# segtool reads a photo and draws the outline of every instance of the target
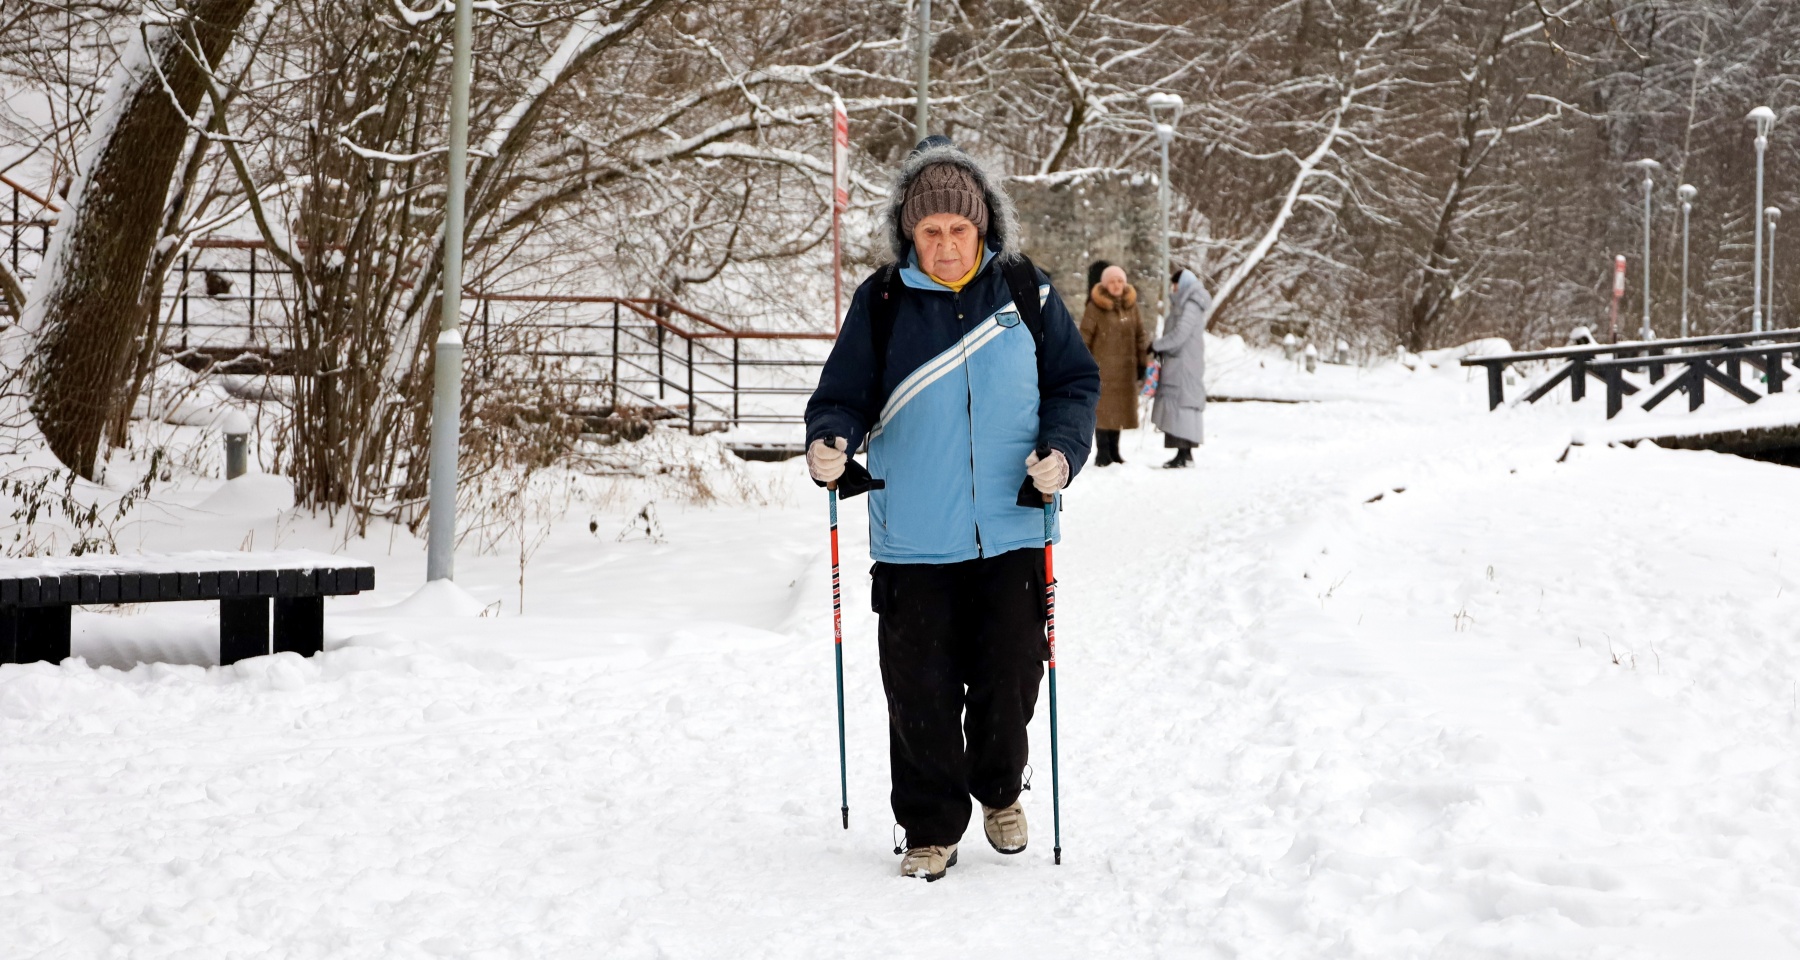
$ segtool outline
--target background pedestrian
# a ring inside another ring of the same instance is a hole
[[[1091,287],[1079,329],[1100,370],[1101,392],[1096,416],[1095,465],[1101,467],[1124,462],[1119,449],[1120,432],[1139,426],[1137,395],[1149,357],[1149,336],[1142,323],[1135,289],[1121,266],[1105,266],[1099,281]]]
[[[1165,434],[1165,447],[1177,450],[1175,456],[1163,466],[1170,468],[1186,467],[1192,463],[1191,449],[1204,441],[1202,420],[1206,397],[1205,382],[1204,327],[1212,299],[1196,275],[1177,265],[1172,271],[1172,307],[1163,332],[1150,346],[1161,358],[1161,371],[1151,420]]]

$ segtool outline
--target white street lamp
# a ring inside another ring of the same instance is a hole
[[[1774,309],[1775,289],[1775,267],[1774,248],[1776,227],[1782,211],[1777,207],[1772,205],[1765,208],[1763,212],[1768,224],[1768,249],[1767,256],[1769,265],[1766,320],[1771,329],[1775,327]]]
[[[1643,172],[1644,178],[1642,182],[1644,201],[1643,254],[1642,264],[1643,282],[1643,307],[1640,340],[1647,341],[1652,340],[1651,321],[1651,274],[1650,267],[1651,245],[1652,197],[1654,185],[1653,173],[1661,168],[1661,163],[1646,157],[1630,164]]]
[[[1758,221],[1755,226],[1755,258],[1753,272],[1753,307],[1752,318],[1753,332],[1761,332],[1763,328],[1762,297],[1761,291],[1762,275],[1762,215],[1764,195],[1764,163],[1769,133],[1776,118],[1774,111],[1766,106],[1758,106],[1746,116],[1754,123],[1756,131],[1755,145],[1756,153],[1756,209]]]
[[[1690,184],[1682,184],[1678,189],[1678,195],[1682,204],[1682,284],[1680,330],[1680,336],[1685,339],[1690,336],[1688,305],[1689,299],[1689,226],[1692,204],[1698,190]]]
[[[930,31],[931,11],[930,0],[919,0],[918,21],[918,41],[916,55],[917,86],[916,99],[915,142],[923,141],[928,135],[929,107],[928,93],[930,70]]]
[[[1154,289],[1165,291],[1161,299],[1163,306],[1161,313],[1166,318],[1171,299],[1166,293],[1169,283],[1171,257],[1170,242],[1170,211],[1171,199],[1169,150],[1184,103],[1181,97],[1170,93],[1159,92],[1146,96],[1145,103],[1151,117],[1160,148],[1159,209],[1159,226],[1158,271]]]
[[[434,385],[429,448],[427,564],[427,580],[454,579],[463,343],[459,330],[464,252],[464,213],[472,41],[472,0],[457,0],[454,19],[451,98],[440,329],[434,352]]]

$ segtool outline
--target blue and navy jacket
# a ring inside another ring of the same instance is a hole
[[[869,301],[882,295],[884,270],[859,286],[807,410],[807,442],[843,436],[854,451],[867,438],[867,467],[886,487],[869,492],[871,555],[877,561],[896,563],[951,563],[1044,544],[1044,513],[1017,505],[1028,455],[1042,445],[1062,451],[1076,473],[1088,457],[1099,390],[1099,372],[1067,309],[1043,272],[1038,271],[1044,357],[1014,304],[995,251],[990,248],[976,277],[958,294],[928,277],[909,255],[881,382],[877,384]]]

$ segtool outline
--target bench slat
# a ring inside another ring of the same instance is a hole
[[[350,595],[374,589],[374,567],[361,565],[323,565],[257,570],[224,570],[208,569],[180,572],[111,571],[92,569],[57,575],[0,577],[0,607],[43,607],[69,605],[211,600],[259,597],[311,598]]]

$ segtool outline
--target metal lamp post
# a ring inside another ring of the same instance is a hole
[[[1643,280],[1643,307],[1640,340],[1647,341],[1653,338],[1651,327],[1651,273],[1650,268],[1651,246],[1652,201],[1654,185],[1653,173],[1661,168],[1661,164],[1652,159],[1644,158],[1630,164],[1641,170],[1644,176],[1642,183],[1644,203],[1643,250],[1642,268]]]
[[[919,0],[918,19],[918,42],[916,54],[917,85],[916,96],[915,142],[924,140],[928,136],[929,106],[928,93],[930,74],[930,47],[931,0]]]
[[[1184,102],[1179,95],[1158,92],[1148,96],[1145,102],[1152,120],[1160,151],[1160,171],[1158,197],[1159,209],[1159,223],[1158,270],[1155,289],[1163,291],[1161,317],[1167,317],[1170,298],[1166,292],[1169,282],[1171,256],[1170,233],[1170,216],[1171,196],[1169,150]]]
[[[453,579],[455,541],[463,345],[459,327],[463,265],[464,213],[471,66],[472,0],[457,0],[454,20],[452,81],[440,328],[434,355],[434,386],[429,457],[427,580]]]
[[[1682,284],[1680,326],[1680,336],[1685,339],[1690,336],[1689,312],[1689,226],[1692,204],[1698,190],[1690,184],[1681,184],[1678,189],[1678,195],[1682,204]]]
[[[1764,196],[1764,163],[1769,133],[1776,118],[1773,110],[1766,106],[1758,106],[1746,117],[1754,123],[1756,131],[1755,145],[1756,153],[1756,209],[1758,221],[1755,226],[1755,256],[1753,272],[1753,303],[1752,320],[1753,332],[1761,332],[1763,328],[1762,295],[1761,289],[1762,277],[1762,216]]]
[[[1768,223],[1768,247],[1767,251],[1768,267],[1768,281],[1766,321],[1772,330],[1775,326],[1774,310],[1775,288],[1775,266],[1774,249],[1776,229],[1782,211],[1778,207],[1771,205],[1763,209],[1764,216]]]

